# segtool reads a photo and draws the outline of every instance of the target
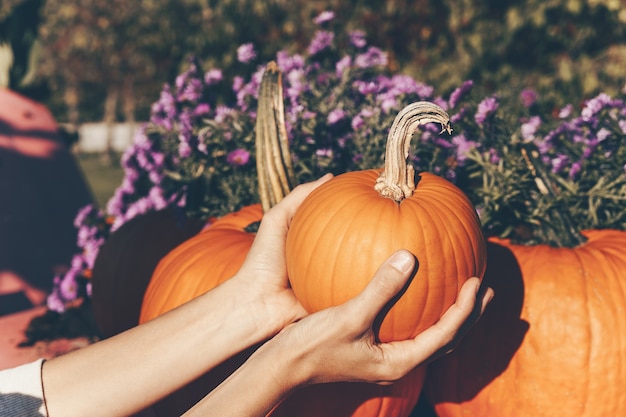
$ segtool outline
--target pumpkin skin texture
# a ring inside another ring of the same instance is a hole
[[[476,212],[466,196],[455,186],[446,180],[430,173],[422,173],[413,195],[399,203],[379,195],[374,186],[381,170],[367,170],[339,175],[312,192],[297,210],[287,235],[286,252],[288,273],[292,287],[298,299],[310,313],[342,303],[355,296],[365,287],[379,266],[396,250],[407,249],[417,256],[419,264],[418,271],[405,292],[386,315],[379,329],[378,336],[382,343],[412,338],[435,323],[454,301],[462,284],[472,276],[482,278],[486,265],[485,242]]]
[[[430,364],[425,389],[426,395],[440,417],[474,416],[487,417],[552,417],[596,417],[626,416],[626,232],[613,230],[590,230],[581,233],[589,239],[577,248],[556,248],[545,245],[531,246],[516,245],[507,240],[490,238],[499,253],[508,253],[505,258],[490,257],[499,264],[487,273],[484,281],[492,284],[496,296],[479,321],[452,353]]]
[[[234,275],[242,265],[256,234],[244,231],[246,227],[261,220],[263,212],[260,204],[245,207],[236,212],[227,214],[196,235],[176,247],[159,262],[145,293],[139,321],[143,323],[167,312],[214,288]],[[214,369],[155,404],[152,408],[157,416],[168,417],[181,415],[221,382],[246,360],[256,348],[256,345],[238,354]]]
[[[144,293],[158,262],[171,250],[200,231],[206,222],[199,219],[190,218],[172,208],[145,213],[132,219],[123,225],[111,235],[100,249],[96,258],[92,272],[92,284],[93,288],[91,300],[95,319],[101,334],[106,338],[122,332],[137,325]]]
[[[190,239],[184,242],[169,253],[159,262],[144,295],[140,317],[141,324],[175,308],[213,288],[234,275],[242,264],[256,235],[243,230],[250,225],[261,220],[263,212],[259,204],[245,207],[236,212],[228,214],[217,220],[213,224]]]

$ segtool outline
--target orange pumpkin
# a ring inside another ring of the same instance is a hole
[[[167,254],[157,265],[144,295],[139,322],[143,323],[179,306],[213,288],[233,276],[241,266],[253,242],[255,234],[245,231],[247,227],[261,220],[264,213],[260,204],[245,207],[236,212],[227,214],[199,233],[179,245]]]
[[[484,281],[495,289],[496,296],[480,320],[452,353],[430,365],[425,390],[426,395],[440,417],[527,417],[589,417],[626,416],[626,232],[613,230],[590,230],[582,233],[588,241],[574,248],[557,248],[546,245],[528,246],[516,245],[507,240],[491,238],[488,270]]]
[[[398,114],[391,129],[387,145],[385,169],[354,172],[339,175],[313,191],[297,210],[289,229],[286,245],[288,273],[292,287],[298,299],[310,313],[345,302],[362,291],[383,261],[398,249],[408,249],[418,256],[419,270],[409,286],[386,314],[378,331],[378,338],[384,342],[411,338],[436,322],[455,299],[462,284],[472,276],[482,277],[485,269],[485,242],[476,212],[466,196],[453,184],[433,174],[421,173],[415,187],[413,168],[406,165],[410,138],[421,123],[438,122],[449,130],[447,113],[433,103],[419,102],[409,106]],[[389,387],[377,387],[355,384],[336,384],[324,387],[308,387],[287,400],[277,408],[291,410],[274,416],[291,416],[300,407],[299,416],[408,416],[418,402],[424,378],[424,368],[420,367]],[[347,398],[349,413],[342,408],[343,395]],[[329,412],[333,408],[340,411],[336,414]]]
[[[411,338],[436,322],[447,308],[452,305],[462,284],[472,276],[482,277],[485,270],[485,243],[477,213],[468,199],[456,186],[444,179],[429,173],[422,173],[417,176],[417,186],[413,181],[413,169],[406,165],[410,137],[421,123],[436,121],[448,128],[448,116],[440,107],[430,103],[420,102],[409,106],[399,113],[390,131],[384,170],[370,170],[346,173],[333,178],[310,194],[296,212],[288,233],[286,248],[288,272],[294,292],[305,308],[311,312],[342,303],[358,294],[367,284],[383,261],[398,249],[408,249],[417,256],[419,263],[417,274],[402,296],[387,314],[379,330],[379,339],[384,342]]]

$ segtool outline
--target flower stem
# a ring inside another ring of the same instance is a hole
[[[449,116],[444,109],[433,103],[425,101],[420,101],[408,105],[398,113],[392,125],[387,139],[384,170],[380,175],[376,182],[375,188],[381,196],[393,199],[400,203],[403,199],[411,197],[415,189],[415,174],[413,166],[407,163],[410,147],[410,141],[419,126],[429,123],[440,123],[443,131],[447,131],[450,135],[451,131]]]
[[[582,244],[587,240],[574,225],[571,214],[568,208],[562,204],[559,204],[552,209],[551,221],[552,219],[552,229],[557,230],[552,235],[551,239],[554,245],[561,247],[576,247]],[[538,150],[533,147],[527,145],[520,148],[527,166],[535,180],[535,184],[541,194],[552,196],[558,202],[558,191],[549,177],[540,159]]]
[[[272,61],[266,67],[260,87],[256,125],[255,129],[256,135],[255,145],[259,193],[264,213],[284,198],[290,191],[295,184],[295,176],[291,161],[291,157],[285,123],[282,82],[281,73],[276,63]]]

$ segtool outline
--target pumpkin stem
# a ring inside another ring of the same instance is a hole
[[[403,199],[411,197],[415,189],[415,174],[413,166],[407,163],[410,147],[410,141],[419,126],[429,123],[440,123],[443,131],[452,132],[449,116],[444,109],[433,103],[425,101],[421,101],[410,104],[400,111],[396,117],[389,132],[386,146],[385,163],[384,169],[376,181],[375,188],[381,196],[393,199],[400,203]]]
[[[276,63],[272,61],[266,67],[260,86],[256,124],[255,128],[256,138],[255,142],[257,170],[260,198],[264,213],[284,198],[295,184],[295,176],[292,165],[285,122],[283,98],[282,79],[281,73]]]
[[[561,203],[554,207],[554,213],[550,216],[553,222],[558,222],[558,225],[552,225],[557,232],[552,234],[551,239],[554,245],[561,247],[576,247],[586,242],[587,238],[580,233],[578,229],[574,226],[569,209]],[[535,180],[535,184],[541,194],[552,196],[558,202],[558,190],[552,182],[541,161],[539,151],[532,145],[528,144],[521,147],[521,152],[523,157],[528,168]]]

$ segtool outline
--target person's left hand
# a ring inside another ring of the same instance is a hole
[[[262,310],[259,314],[259,319],[264,321],[260,326],[274,329],[268,336],[275,334],[287,325],[305,316],[307,313],[296,298],[288,282],[285,255],[285,242],[287,233],[291,220],[297,209],[305,198],[316,188],[333,177],[330,173],[317,180],[297,186],[281,201],[264,215],[253,244],[242,266],[232,280],[240,284],[240,291],[245,292],[252,301],[261,303]]]

